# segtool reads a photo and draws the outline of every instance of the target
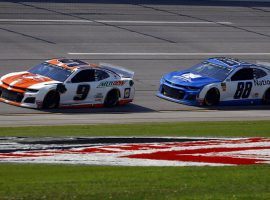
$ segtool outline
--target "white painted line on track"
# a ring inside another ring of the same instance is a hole
[[[224,21],[218,22],[198,21],[146,21],[128,20],[63,20],[45,19],[0,19],[0,22],[51,22],[70,23],[93,23],[97,22],[102,23],[120,23],[139,24],[234,24],[231,22]]]
[[[245,55],[243,56],[250,55],[262,55],[266,56],[270,55],[270,53],[247,53],[244,52],[240,53],[225,53],[227,52],[221,53],[214,52],[210,53],[205,53],[201,52],[195,53],[172,53],[158,52],[154,52],[148,53],[150,52],[145,53],[141,52],[126,53],[122,52],[117,53],[103,52],[94,53],[82,52],[77,52],[79,53],[74,52],[70,52],[67,54],[72,55],[102,55],[121,56],[214,56],[212,55],[221,56],[236,56]]]
[[[232,22],[216,22],[200,21],[124,21],[108,20],[95,20],[99,22],[110,23],[138,23],[155,24],[232,24]]]

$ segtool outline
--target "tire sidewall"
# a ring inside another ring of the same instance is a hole
[[[114,90],[110,90],[107,95],[104,102],[104,106],[107,107],[113,107],[117,105],[119,101],[119,91],[115,89]]]
[[[219,89],[213,88],[212,88],[209,90],[208,91],[205,96],[204,103],[204,105],[209,106],[214,106],[219,104],[220,98],[220,94],[218,90]]]
[[[263,104],[270,105],[270,88],[268,88],[265,92],[263,96]]]
[[[45,97],[44,99],[42,108],[45,109],[50,109],[57,108],[59,106],[60,96],[58,92],[53,90],[49,92],[48,92]]]

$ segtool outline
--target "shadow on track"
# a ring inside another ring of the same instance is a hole
[[[199,108],[202,108],[207,110],[211,110],[228,111],[233,111],[250,110],[270,110],[270,105],[244,105],[242,106],[214,106],[210,107],[204,106]]]
[[[72,114],[85,114],[98,113],[102,114],[106,113],[110,114],[111,113],[129,113],[148,112],[156,112],[156,111],[149,108],[144,107],[139,105],[133,104],[128,104],[126,105],[118,106],[110,108],[82,108],[84,109],[76,108],[62,108],[52,109],[48,109],[40,110],[46,112],[53,113]]]

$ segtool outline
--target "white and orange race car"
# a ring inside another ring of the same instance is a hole
[[[77,59],[52,59],[37,65],[27,71],[11,73],[5,75],[0,78],[0,101],[11,104],[24,107],[47,109],[59,107],[110,107],[129,103],[133,100],[135,91],[133,79],[134,72],[108,64],[89,64]]]

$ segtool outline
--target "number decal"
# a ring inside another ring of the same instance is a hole
[[[237,89],[234,95],[234,99],[247,98],[248,98],[251,92],[252,86],[252,82],[239,82],[237,86]]]
[[[242,98],[248,98],[251,92],[252,86],[252,82],[246,82],[245,87],[245,89],[242,95]]]
[[[244,89],[244,82],[239,82],[237,86],[237,89],[234,95],[234,99],[240,99],[243,93]]]
[[[79,85],[77,89],[76,94],[74,97],[74,100],[85,100],[90,90],[90,85]]]

